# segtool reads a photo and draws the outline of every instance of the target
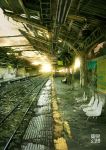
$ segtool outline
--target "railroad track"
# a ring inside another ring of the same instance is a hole
[[[9,147],[11,144],[14,137],[21,125],[27,114],[34,102],[36,102],[36,99],[39,93],[44,85],[48,79],[49,78],[44,78],[38,79],[38,81],[34,81],[37,80],[37,77],[35,78],[33,77],[34,80],[31,80],[29,83],[31,84],[26,84],[26,86],[29,85],[28,90],[25,91],[29,92],[24,96],[23,97],[15,106],[11,111],[6,114],[4,118],[3,117],[1,121],[0,122],[0,150],[5,150],[9,149]],[[32,85],[34,86],[31,86]]]
[[[28,87],[31,86],[33,83],[33,81],[36,85],[37,81],[38,80],[34,80],[34,82],[32,77],[31,79],[29,79],[25,81],[13,83],[4,87],[3,86],[0,90],[0,106],[2,106],[6,104],[7,104],[7,102],[11,104],[9,104],[10,106],[13,101],[13,103],[16,102],[14,103],[18,102],[17,103],[21,100],[24,95],[26,95],[26,93],[31,92],[27,90],[31,89]],[[3,115],[2,113],[0,117],[4,115],[4,111],[6,110],[3,110]],[[37,79],[40,77],[37,77],[33,79]],[[18,96],[18,100],[17,98]],[[1,117],[0,119],[2,119]]]
[[[8,119],[9,116],[16,111],[17,108],[18,110],[18,106],[19,108],[22,103],[23,98],[22,100],[21,98],[21,101],[17,104],[16,105],[4,118],[0,121],[0,128],[2,126],[3,122],[7,119]],[[30,91],[27,92],[33,92],[37,87],[40,83],[39,83]],[[26,99],[27,98],[27,94],[24,98]]]

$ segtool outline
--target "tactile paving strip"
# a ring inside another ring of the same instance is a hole
[[[25,141],[27,139],[33,139],[34,137],[34,139],[38,137],[38,139],[41,133],[41,137],[45,137],[45,135],[48,136],[50,135],[48,134],[52,135],[52,117],[47,115],[41,115],[37,117],[33,117],[29,124],[28,129],[27,127],[26,134],[24,136]]]
[[[43,145],[30,143],[28,143],[24,145],[23,144],[22,149],[25,150],[51,150],[49,148]]]
[[[37,106],[44,106],[50,104],[51,102],[50,95],[49,97],[46,93],[45,95],[40,95],[39,100],[37,104]]]
[[[46,114],[50,114],[52,110],[51,109],[51,105],[46,105],[48,106],[44,106],[39,108],[34,109],[34,110],[36,114],[37,115]]]
[[[26,131],[24,136],[23,139],[24,142],[22,146],[22,150],[52,150],[53,148],[53,120],[51,110],[51,83],[52,82],[48,81],[43,89],[41,93],[37,104],[37,108],[34,109],[35,113],[35,115],[31,120]]]

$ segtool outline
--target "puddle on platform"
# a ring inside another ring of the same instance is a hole
[[[24,141],[22,146],[22,150],[52,150],[53,148],[53,121],[51,111],[51,80],[49,80],[46,84],[44,88],[42,90],[39,97],[38,101],[37,106],[34,110],[35,111],[35,115],[31,120],[29,123],[28,127],[23,138],[23,142]]]

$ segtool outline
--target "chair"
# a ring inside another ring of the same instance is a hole
[[[93,104],[92,105],[82,109],[84,110],[82,111],[86,112],[87,111],[96,109],[98,105],[99,99],[96,97]]]
[[[67,83],[67,78],[63,78],[65,79],[61,80],[62,83]]]
[[[96,109],[87,111],[86,114],[88,117],[96,117],[100,116],[102,112],[102,108],[104,104],[103,101],[99,101],[99,103]]]
[[[76,98],[77,102],[87,101],[87,97],[85,93],[85,91],[83,95],[83,96],[79,98]]]
[[[94,100],[94,96],[92,96],[90,102],[88,104],[84,104],[79,107],[82,108],[91,107],[93,105],[95,98]]]

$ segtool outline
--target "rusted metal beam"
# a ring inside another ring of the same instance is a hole
[[[43,43],[47,45],[50,45],[50,42],[48,42],[42,39],[36,37],[28,36],[29,38],[35,41]]]
[[[14,19],[15,21],[27,24],[35,28],[41,30],[39,29],[47,31],[47,28],[43,26],[32,21],[22,17],[14,14],[15,13],[5,12],[4,13],[4,14]]]
[[[22,0],[18,0],[21,7],[26,15],[26,16],[29,20],[30,16],[30,15],[24,5]]]
[[[34,47],[32,45],[28,44],[24,45],[12,45],[4,46],[0,46],[1,47],[20,47],[29,46]]]
[[[25,47],[30,46],[34,48],[35,48],[35,50],[30,50],[32,51],[36,51],[36,49],[40,49],[38,50],[41,51],[48,52],[49,54],[49,51],[48,50],[44,48],[44,49],[41,47],[36,46],[36,44],[34,45],[35,44],[31,45],[29,44],[27,45],[17,45],[5,46],[0,46],[1,47],[6,47],[4,48],[9,47]],[[19,50],[15,51],[14,49],[15,52],[22,51],[28,51],[26,50]]]
[[[19,29],[19,30],[23,35],[23,36],[29,40],[30,39],[34,40],[32,41],[37,41],[45,44],[50,45],[50,44],[51,43],[46,40],[36,37],[34,37],[24,31]]]
[[[14,48],[13,52],[17,52],[26,51],[36,51],[35,49],[31,49],[33,50],[29,49],[18,49],[20,50],[16,49],[16,51]]]
[[[20,34],[20,35],[7,36],[0,36],[0,38],[6,38],[19,37],[24,37],[24,36]]]
[[[80,21],[86,21],[87,19],[85,17],[76,15],[68,15],[67,20]]]
[[[72,49],[73,49],[76,55],[80,55],[80,53],[76,48],[72,46],[69,42],[65,41],[66,44]]]
[[[78,48],[79,52],[80,50],[84,50],[87,51],[87,49],[94,45],[94,44],[104,37],[104,34],[102,30],[100,29],[102,28],[97,27],[99,28],[97,28],[91,33],[89,37],[87,37],[83,42],[81,46],[80,44]]]
[[[40,49],[41,51],[50,52],[46,49],[43,49],[42,47],[34,46],[35,50],[38,49]]]

